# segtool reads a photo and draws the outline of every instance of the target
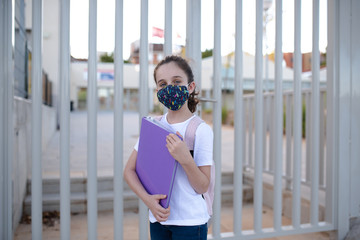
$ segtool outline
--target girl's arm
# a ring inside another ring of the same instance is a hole
[[[150,210],[158,222],[166,221],[170,214],[170,208],[164,209],[159,203],[160,200],[166,198],[166,195],[152,195],[148,194],[141,183],[135,170],[136,168],[137,151],[133,150],[129,158],[124,170],[124,177],[127,183],[130,187],[136,194],[139,198],[140,197],[145,204]]]
[[[170,153],[182,166],[186,173],[188,178],[191,185],[197,193],[202,194],[206,192],[208,188],[210,182],[211,170],[211,166],[202,166],[198,167],[195,162],[191,155],[189,150],[185,142],[180,139],[179,137],[174,134],[169,134],[167,137],[167,147]],[[176,133],[181,136],[179,132]]]

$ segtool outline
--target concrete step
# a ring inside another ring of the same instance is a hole
[[[71,181],[71,193],[70,197],[71,205],[71,213],[82,213],[87,211],[87,186],[86,188],[87,178],[73,178]],[[43,179],[43,211],[59,211],[60,207],[60,179]],[[113,209],[113,199],[114,195],[113,190],[113,177],[98,177],[98,211],[107,211]],[[222,173],[222,203],[225,204],[233,201],[233,173]],[[138,207],[138,199],[126,183],[124,183],[124,190],[123,194],[124,208],[125,211],[137,211]],[[28,181],[27,190],[27,195],[24,201],[24,213],[31,214],[31,181]],[[244,201],[252,201],[253,190],[250,185],[244,185],[243,190],[243,197]]]
[[[60,178],[43,178],[43,184],[42,186],[43,190],[43,194],[47,194],[58,193],[60,192]],[[83,192],[87,192],[87,177],[79,177],[77,178],[70,178],[70,189],[71,193]],[[97,182],[98,186],[98,192],[109,191],[113,191],[113,176],[103,176],[98,178]],[[227,172],[222,174],[222,185],[231,184],[233,183],[233,172]],[[31,195],[31,179],[27,179],[27,195]],[[130,190],[129,186],[124,181],[124,191]]]

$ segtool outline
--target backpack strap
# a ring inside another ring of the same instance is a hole
[[[192,156],[194,157],[193,152],[194,154],[194,147],[196,131],[199,125],[204,122],[200,117],[196,116],[191,119],[189,124],[187,127],[185,134],[185,141],[189,149]],[[214,198],[215,178],[215,165],[214,160],[211,167],[211,173],[209,186],[207,192],[204,193],[203,196],[207,206],[207,210],[209,215],[212,216],[213,210],[212,212],[212,207]]]
[[[195,139],[196,131],[199,125],[204,122],[200,117],[196,116],[190,120],[190,121],[186,129],[185,136],[184,135],[185,141],[189,149],[192,154],[193,155]]]
[[[215,163],[213,160],[213,164],[211,166],[211,173],[209,186],[207,192],[206,191],[203,195],[203,197],[206,203],[207,207],[207,209],[209,216],[212,216],[213,212],[212,206],[213,206],[214,197],[215,189]]]

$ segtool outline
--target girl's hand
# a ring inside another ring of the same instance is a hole
[[[185,142],[179,138],[179,135],[182,139],[183,138],[181,134],[178,131],[175,136],[175,134],[169,134],[166,139],[167,145],[166,145],[169,151],[169,152],[181,165],[187,161],[187,160],[192,159],[190,152]]]
[[[179,162],[185,171],[190,183],[193,188],[197,193],[202,194],[206,192],[208,188],[210,182],[211,172],[211,165],[206,166],[202,166],[198,167],[195,162],[191,155],[189,150],[185,142],[179,138],[180,134],[178,131],[176,134],[169,134],[166,139],[167,145],[166,145],[170,154]]]
[[[170,214],[170,207],[169,207],[166,209],[161,206],[159,202],[160,202],[161,199],[165,199],[167,195],[163,195],[159,194],[157,195],[150,195],[150,196],[147,202],[147,205],[154,216],[158,222],[161,222],[166,221]]]

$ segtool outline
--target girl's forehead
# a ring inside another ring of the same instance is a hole
[[[157,69],[156,73],[157,79],[160,79],[162,77],[170,78],[174,76],[179,76],[186,77],[186,75],[184,71],[175,63],[174,62],[170,62],[162,65]]]

